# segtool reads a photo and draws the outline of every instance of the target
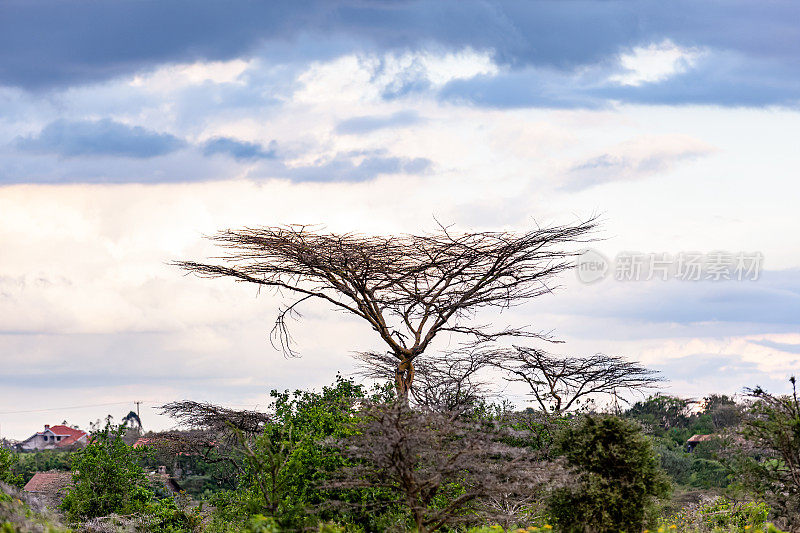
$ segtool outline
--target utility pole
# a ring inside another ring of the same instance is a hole
[[[143,429],[143,425],[140,416],[140,407],[141,401],[135,401],[136,406],[136,410],[137,420],[139,428],[140,433],[144,431]]]

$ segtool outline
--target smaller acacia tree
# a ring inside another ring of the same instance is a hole
[[[484,364],[504,371],[506,380],[525,383],[530,388],[530,392],[542,412],[558,415],[578,406],[581,402],[600,395],[612,396],[615,400],[620,399],[619,392],[625,390],[640,390],[653,387],[661,380],[657,373],[638,364],[619,357],[599,354],[584,358],[572,357],[559,357],[538,349],[523,347],[516,347],[512,350],[502,349],[483,352],[482,357]]]
[[[196,457],[209,464],[224,464],[227,471],[223,476],[228,483],[232,482],[236,474],[245,474],[248,460],[241,446],[241,439],[251,442],[262,434],[271,421],[271,417],[266,413],[249,410],[235,410],[207,403],[184,400],[169,403],[161,406],[161,412],[175,420],[183,429],[181,430],[161,432],[149,438],[151,446],[160,452],[165,452],[175,456],[179,454]]]
[[[388,506],[399,503],[408,511],[418,532],[423,533],[474,521],[511,523],[521,517],[509,515],[531,501],[531,496],[564,484],[569,480],[568,473],[557,463],[546,463],[526,447],[513,447],[502,443],[500,428],[461,418],[459,413],[447,413],[421,407],[413,409],[402,401],[389,404],[370,405],[365,408],[359,434],[332,444],[353,462],[339,470],[339,479],[330,486],[338,488],[379,488],[397,496],[382,503]]]
[[[271,420],[270,416],[266,413],[249,410],[234,410],[206,403],[184,400],[168,403],[160,407],[162,413],[172,418],[182,426],[195,430],[202,430],[217,438],[224,437],[230,440],[236,441],[236,430],[246,435],[253,436],[260,434]]]
[[[477,375],[486,365],[477,347],[468,347],[464,350],[435,355],[415,364],[415,379],[409,390],[410,398],[414,400],[414,404],[430,409],[446,412],[465,412],[475,408],[487,396],[488,383]],[[367,352],[354,355],[360,364],[359,376],[369,379],[391,382],[395,373],[396,362],[390,354]]]
[[[800,402],[797,395],[795,378],[791,376],[792,393],[787,395],[773,395],[758,387],[748,390],[753,403],[746,412],[739,431],[741,439],[735,439],[741,451],[745,452],[738,457],[738,472],[748,486],[756,491],[770,503],[774,512],[792,528],[800,527]]]

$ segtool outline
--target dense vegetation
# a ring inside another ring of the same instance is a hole
[[[454,413],[396,401],[393,388],[368,389],[342,377],[320,391],[272,392],[272,405],[249,426],[232,412],[205,405],[201,416],[184,404],[182,421],[194,427],[151,436],[151,446],[133,449],[124,427],[109,427],[94,433],[91,445],[69,454],[48,452],[20,454],[0,449],[0,481],[5,482],[0,531],[39,531],[45,522],[54,532],[66,527],[91,531],[353,531],[498,531],[524,528],[528,531],[629,531],[658,530],[705,531],[754,531],[767,528],[768,520],[791,530],[799,526],[792,477],[797,475],[800,419],[794,397],[774,397],[757,389],[746,403],[723,396],[710,396],[699,402],[661,395],[651,396],[616,414],[587,412],[556,415],[475,401]],[[74,483],[56,513],[48,518],[26,507],[25,497],[9,487],[21,487],[34,470],[47,470],[71,468]],[[146,474],[163,464],[185,491],[174,495]],[[714,435],[688,451],[686,440],[696,434]]]

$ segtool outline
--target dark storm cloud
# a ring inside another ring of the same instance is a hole
[[[483,1],[335,2],[203,2],[183,0],[164,2],[119,1],[114,3],[46,0],[10,0],[0,5],[0,83],[32,89],[88,83],[173,61],[222,60],[262,53],[279,62],[269,50],[293,50],[294,60],[311,61],[329,55],[334,41],[337,53],[435,48],[457,51],[465,47],[492,52],[496,61],[514,73],[541,67],[569,71],[577,67],[607,62],[631,47],[670,40],[680,46],[701,47],[740,58],[735,69],[713,67],[670,82],[623,88],[593,97],[661,103],[720,103],[728,105],[782,105],[790,100],[800,78],[800,27],[792,22],[800,16],[800,4],[786,1],[763,4],[743,1],[719,2],[591,1],[487,2]],[[451,88],[451,93],[483,105],[536,105],[539,100],[562,106],[591,105],[584,95],[561,95],[521,88],[504,97],[515,79],[501,80],[492,84]],[[417,81],[384,96],[389,98],[419,89]],[[305,43],[297,52],[291,43]]]

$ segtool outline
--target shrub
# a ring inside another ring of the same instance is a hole
[[[683,447],[666,439],[657,439],[656,451],[659,456],[661,467],[674,483],[680,485],[689,485],[693,471],[693,457],[683,449]]]
[[[578,426],[566,428],[560,436],[558,444],[569,464],[577,469],[580,476],[578,486],[557,489],[549,501],[549,511],[563,531],[584,531],[587,523],[592,524],[593,531],[638,531],[653,522],[655,504],[659,498],[666,496],[669,490],[667,479],[660,467],[650,441],[643,433],[637,424],[615,417],[594,418],[586,416]]]
[[[96,519],[97,525],[103,524],[120,525],[136,531],[163,532],[191,531],[199,527],[199,518],[178,508],[172,497],[158,498],[140,465],[138,452],[122,440],[125,430],[123,426],[114,428],[108,425],[102,430],[94,434],[89,445],[74,454],[73,467],[73,484],[60,506],[69,521],[76,522]]]
[[[15,486],[20,487],[24,484],[22,477],[14,473],[12,469],[17,462],[18,459],[16,455],[5,449],[0,448],[0,481]]]
[[[793,530],[800,528],[800,427],[800,404],[796,389],[796,381],[793,376],[790,380],[793,389],[791,395],[775,396],[759,388],[750,391],[753,402],[747,411],[740,429],[739,453],[732,453],[731,463],[741,483],[769,503],[778,518]]]
[[[58,523],[58,519],[36,502],[29,499],[26,494],[0,482],[0,533],[25,533],[29,532],[52,533],[69,533],[69,530],[64,528]]]
[[[51,450],[42,450],[34,452],[22,453],[17,455],[17,460],[13,467],[13,472],[20,475],[23,483],[26,483],[32,478],[36,472],[43,472],[55,470],[62,471],[70,471],[71,456],[71,452]]]
[[[215,508],[211,528],[216,531],[238,531],[249,526],[252,517],[265,516],[270,517],[283,529],[300,529],[314,527],[321,522],[341,519],[344,514],[354,523],[373,524],[380,519],[369,502],[379,496],[379,491],[367,491],[336,489],[325,486],[331,475],[348,461],[327,443],[326,439],[347,438],[357,432],[356,403],[366,399],[369,394],[362,386],[338,376],[334,385],[323,387],[321,391],[270,392],[273,400],[270,410],[272,415],[262,434],[252,439],[238,432],[239,450],[244,459],[243,470],[237,490],[219,492],[210,498],[211,505]],[[354,504],[345,513],[333,508],[331,500],[348,502]],[[372,397],[385,398],[386,391],[376,390]]]
[[[709,529],[720,528],[734,528],[738,530],[744,530],[753,527],[765,527],[769,512],[769,508],[765,502],[758,502],[736,503],[724,498],[720,498],[712,503],[701,507],[700,512],[704,525]]]
[[[73,461],[73,485],[69,490],[62,503],[61,507],[70,521],[76,521],[105,516],[113,513],[128,514],[144,511],[147,502],[155,496],[148,488],[148,483],[143,470],[137,461],[135,451],[122,441],[123,428],[114,429],[107,425],[105,429],[93,435],[92,442],[82,450],[75,453]]]
[[[683,531],[705,532],[709,531],[722,532],[753,533],[766,530],[772,533],[777,532],[777,528],[766,522],[769,512],[769,508],[765,502],[735,502],[722,496],[712,502],[683,509],[678,513],[661,522],[661,529]]]

